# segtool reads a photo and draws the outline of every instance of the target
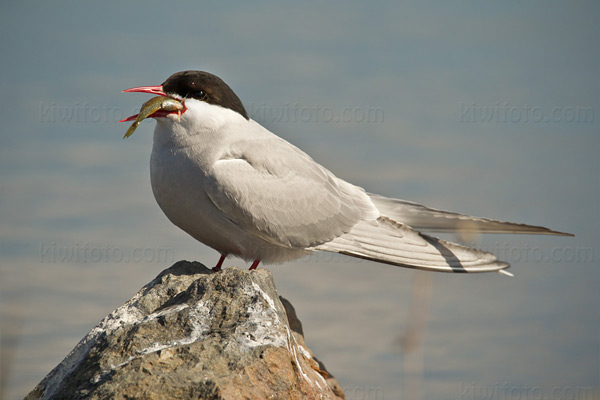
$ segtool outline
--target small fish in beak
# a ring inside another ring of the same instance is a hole
[[[147,118],[152,117],[164,117],[169,114],[176,113],[180,116],[185,107],[181,101],[162,95],[160,95],[152,98],[143,104],[138,115],[136,116],[130,117],[122,121],[126,121],[135,118],[135,120],[123,137],[127,138],[132,135],[142,121]]]

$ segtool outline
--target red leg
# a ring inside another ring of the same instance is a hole
[[[211,269],[216,272],[220,271],[223,263],[227,255],[228,254],[221,254],[221,256],[216,266]]]
[[[249,269],[250,270],[255,270],[259,264],[261,260],[259,259],[258,259],[254,260],[254,261]]]

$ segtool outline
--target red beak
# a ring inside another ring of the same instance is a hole
[[[167,96],[163,89],[162,85],[158,85],[160,86],[146,86],[136,87],[124,90],[121,92],[139,92],[152,94],[156,95]]]
[[[146,86],[136,87],[124,90],[121,92],[137,92],[146,93],[163,96],[167,96],[163,89],[162,85],[157,86]],[[139,114],[136,114],[119,121],[117,122],[123,122],[135,120]]]

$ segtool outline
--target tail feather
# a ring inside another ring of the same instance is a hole
[[[375,221],[362,221],[353,227],[351,231],[326,243],[316,246],[314,250],[328,251],[388,264],[405,267],[427,270],[446,272],[485,272],[502,270],[508,268],[509,264],[498,260],[493,254],[452,243],[417,232],[409,226],[395,221],[387,217],[382,216]]]
[[[394,220],[399,221],[419,231],[478,233],[499,233],[522,234],[538,234],[572,236],[572,234],[556,231],[543,227],[495,220],[491,219],[475,217],[447,211],[430,208],[419,204],[403,200],[390,198],[369,193],[370,198],[382,214]]]

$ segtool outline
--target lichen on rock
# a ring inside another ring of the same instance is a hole
[[[118,398],[161,399],[167,398],[224,399],[343,399],[344,395],[338,383],[305,345],[301,324],[289,302],[278,296],[271,273],[263,269],[252,271],[228,268],[216,273],[199,263],[181,261],[161,273],[130,300],[107,316],[81,340],[69,355],[39,383],[25,399],[99,399]]]

